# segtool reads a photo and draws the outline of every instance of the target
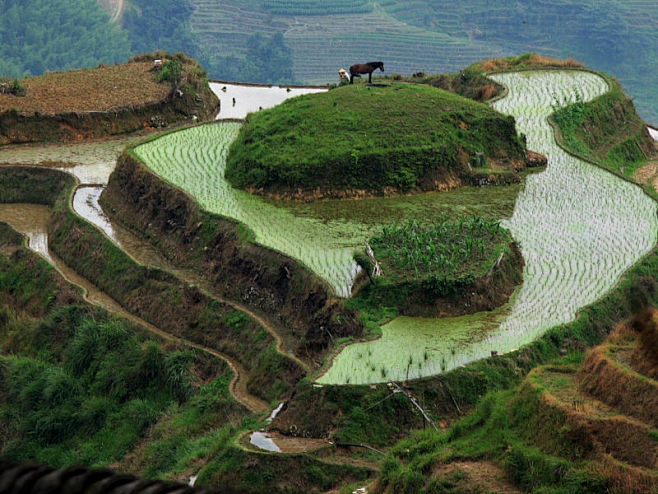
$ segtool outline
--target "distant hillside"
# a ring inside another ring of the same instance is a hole
[[[100,62],[111,63],[127,59],[131,52],[129,39],[126,32],[109,24],[110,16],[99,7],[98,0],[0,0],[0,74],[15,77],[21,77],[27,75],[39,75],[48,70],[62,70],[95,66]]]
[[[407,74],[419,71],[434,73],[457,71],[477,60],[532,51],[559,58],[575,57],[595,69],[614,73],[635,98],[641,115],[648,120],[658,124],[658,101],[652,96],[658,92],[658,80],[652,75],[658,61],[658,44],[654,41],[658,28],[658,15],[655,0],[538,0],[502,1],[474,0],[459,2],[443,0],[391,0],[348,2],[340,0],[227,0],[220,2],[209,0],[191,0],[195,8],[191,18],[192,31],[206,49],[210,59],[226,55],[245,56],[247,37],[256,32],[271,34],[281,32],[292,50],[295,77],[301,81],[317,83],[336,80],[338,68],[357,62],[385,60],[387,71]]]
[[[409,74],[420,71],[431,73],[455,72],[478,60],[519,54],[530,51],[558,58],[575,57],[597,70],[615,74],[635,100],[641,117],[658,125],[658,79],[653,75],[658,62],[658,13],[655,0],[498,0],[471,0],[460,2],[441,0],[221,0],[126,0],[120,19],[114,22],[98,6],[113,4],[115,0],[27,1],[3,0],[0,21],[0,74],[15,76],[76,67],[87,67],[125,59],[131,54],[162,49],[172,52],[183,51],[199,60],[212,77],[277,83],[295,81],[313,83],[336,81],[338,68],[357,62],[384,60],[388,71]],[[260,32],[272,48],[269,52],[260,45],[255,35]]]

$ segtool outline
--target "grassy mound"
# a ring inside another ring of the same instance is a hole
[[[371,283],[357,297],[373,307],[394,306],[405,315],[427,315],[450,314],[457,315],[491,309],[505,303],[522,277],[523,260],[509,232],[501,227],[499,221],[474,217],[453,221],[443,218],[429,225],[414,221],[386,226],[381,233],[370,241],[374,255],[382,271],[382,277],[372,279],[373,260],[363,253],[355,253],[355,259],[371,279]]]
[[[482,171],[512,174],[515,167],[523,166],[524,144],[517,134],[513,118],[501,115],[487,106],[430,86],[398,83],[388,83],[374,86],[359,84],[341,87],[326,93],[308,95],[292,99],[273,109],[250,115],[229,152],[226,177],[234,186],[272,194],[325,196],[340,195],[356,195],[356,191],[380,194],[391,192],[407,192],[413,189],[430,190],[449,188],[471,180],[470,166],[483,166]]]

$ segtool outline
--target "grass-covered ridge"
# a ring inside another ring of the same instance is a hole
[[[302,189],[306,191],[367,191],[381,194],[387,191],[406,192],[416,188],[430,190],[454,186],[468,174],[468,163],[490,167],[494,164],[504,170],[511,170],[514,162],[521,162],[524,157],[524,144],[517,135],[513,118],[501,115],[486,105],[425,85],[391,83],[372,86],[360,84],[344,86],[328,92],[296,98],[270,110],[250,115],[229,151],[226,178],[237,187],[276,193]]]
[[[570,151],[601,164],[605,167],[645,185],[655,194],[657,184],[656,180],[658,173],[654,161],[658,159],[658,144],[648,133],[646,125],[637,113],[632,99],[625,94],[619,83],[609,78],[610,91],[586,103],[578,95],[576,103],[557,109],[552,117],[561,134],[563,145]]]

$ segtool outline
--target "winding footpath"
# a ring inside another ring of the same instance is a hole
[[[579,94],[586,102],[609,90],[606,81],[596,74],[582,71],[533,71],[499,74],[491,77],[509,89],[509,95],[493,104],[496,110],[515,116],[518,130],[527,136],[528,147],[549,156],[546,171],[528,177],[525,188],[519,195],[512,218],[504,223],[520,246],[526,263],[523,284],[508,305],[494,312],[447,319],[398,318],[383,327],[383,335],[379,340],[347,346],[334,360],[332,365],[317,382],[328,384],[364,384],[436,375],[472,361],[488,357],[492,352],[505,353],[532,342],[552,327],[573,321],[581,308],[594,302],[614,288],[623,273],[655,246],[658,232],[657,204],[639,188],[598,167],[571,156],[559,147],[547,119],[557,102],[575,101]]]

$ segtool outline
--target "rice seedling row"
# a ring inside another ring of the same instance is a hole
[[[511,215],[517,184],[506,189],[484,190],[478,188],[408,197],[336,201],[325,201],[309,204],[273,201],[232,188],[224,179],[224,173],[228,146],[236,138],[241,124],[233,122],[220,122],[169,134],[136,148],[136,152],[155,173],[192,194],[206,210],[238,220],[253,230],[257,242],[298,259],[330,284],[339,296],[348,297],[359,269],[352,256],[355,249],[363,247],[363,242],[379,232],[382,226],[391,222],[442,217],[457,212],[482,215],[496,219]],[[481,205],[486,202],[497,206],[482,212]]]
[[[592,303],[612,288],[624,271],[655,245],[658,228],[655,203],[636,186],[565,153],[557,145],[546,119],[556,102],[575,101],[578,95],[587,101],[607,91],[607,84],[600,76],[585,72],[561,71],[497,74],[494,79],[510,88],[509,96],[495,104],[497,110],[516,116],[518,130],[527,136],[529,147],[548,155],[549,164],[545,172],[528,177],[525,189],[520,194],[512,217],[503,223],[520,244],[525,259],[524,282],[508,305],[494,312],[449,319],[396,318],[384,327],[382,338],[376,341],[349,345],[337,356],[329,370],[317,382],[328,384],[365,384],[433,375],[490,355],[490,351],[507,352],[531,342],[553,326],[571,321],[579,308]]]

